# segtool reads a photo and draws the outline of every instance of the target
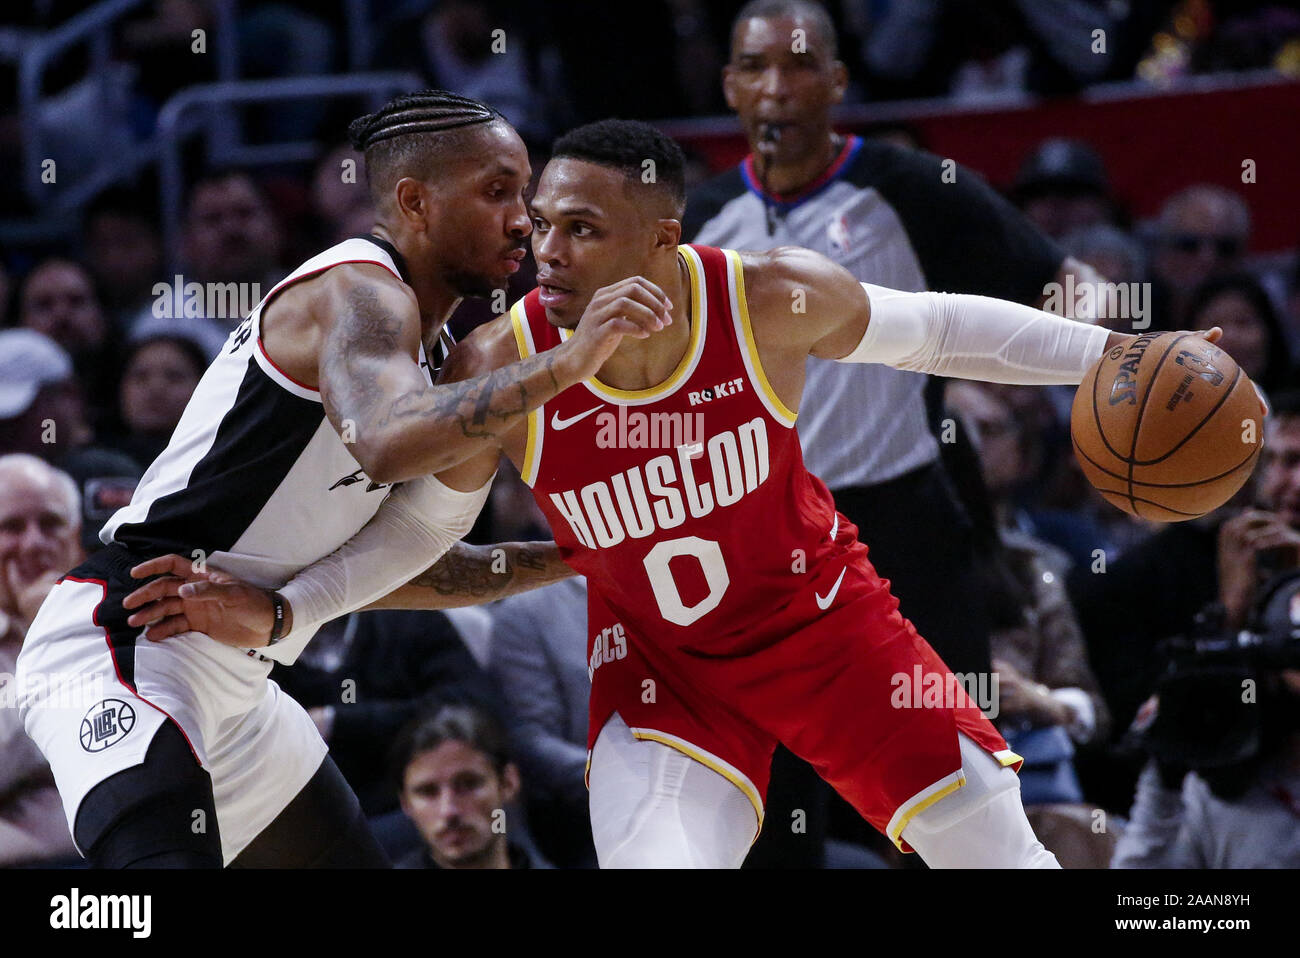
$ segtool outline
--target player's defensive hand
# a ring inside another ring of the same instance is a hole
[[[157,641],[188,632],[200,632],[224,644],[239,648],[261,648],[267,645],[274,623],[274,612],[270,591],[250,585],[225,572],[214,569],[197,569],[190,559],[177,555],[169,555],[146,561],[131,570],[132,577],[139,579],[159,576],[123,599],[123,608],[136,610],[126,621],[133,627],[145,626],[144,638]]]
[[[580,381],[595,375],[626,335],[644,338],[672,323],[672,303],[656,284],[640,276],[635,276],[596,290],[579,321],[573,336],[561,347],[572,366],[576,379]]]

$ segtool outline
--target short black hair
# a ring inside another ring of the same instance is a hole
[[[503,774],[511,759],[505,732],[496,719],[484,710],[470,705],[446,705],[435,711],[428,711],[417,717],[402,729],[395,740],[390,757],[390,774],[399,793],[404,787],[406,770],[414,759],[450,741],[462,743],[486,756],[498,775]]]
[[[629,181],[650,186],[660,191],[670,199],[677,217],[683,215],[686,199],[685,174],[685,156],[680,146],[672,139],[650,124],[639,121],[616,119],[605,119],[581,126],[561,136],[552,147],[552,159],[572,158],[614,168],[624,173]]]
[[[451,151],[464,144],[463,131],[505,119],[500,112],[480,101],[443,90],[425,90],[395,97],[376,112],[359,117],[349,124],[348,135],[353,148],[364,154],[368,184],[376,206],[385,199],[395,183],[406,175],[425,180],[433,179]]]
[[[733,21],[730,37],[733,50],[737,32],[741,24],[751,19],[775,19],[785,17],[799,17],[811,21],[825,43],[829,55],[833,60],[838,54],[838,40],[833,20],[825,7],[813,0],[750,0],[739,12]]]

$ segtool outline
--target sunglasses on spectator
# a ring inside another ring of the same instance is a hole
[[[1230,236],[1218,236],[1194,234],[1176,234],[1167,238],[1167,242],[1170,247],[1182,253],[1197,253],[1207,246],[1212,248],[1218,258],[1231,258],[1240,254],[1245,243],[1240,237]]]

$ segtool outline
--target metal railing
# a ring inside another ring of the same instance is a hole
[[[19,112],[24,129],[24,155],[23,186],[34,205],[43,206],[48,194],[47,185],[42,179],[43,162],[48,156],[41,106],[43,81],[49,66],[70,49],[88,42],[90,49],[88,76],[94,78],[99,108],[91,121],[101,135],[112,118],[111,27],[116,21],[143,4],[147,0],[104,0],[54,29],[27,39],[19,57],[18,82]],[[133,166],[138,157],[113,157],[114,163],[100,163],[89,177],[58,193],[59,205],[64,208],[84,202],[114,178],[101,175],[111,166]]]
[[[78,208],[107,186],[131,175],[158,158],[158,138],[100,152],[90,170],[73,182],[52,192],[44,179],[45,163],[53,154],[43,106],[46,102],[45,80],[51,68],[69,51],[85,44],[90,48],[86,80],[94,86],[95,109],[85,119],[86,140],[103,145],[122,138],[111,126],[123,113],[113,107],[115,74],[111,55],[114,29],[123,18],[134,13],[150,0],[103,0],[50,31],[7,31],[0,43],[0,58],[15,60],[18,66],[18,107],[23,129],[22,187],[29,200],[46,215],[65,214]],[[237,25],[241,0],[212,0],[213,28],[209,40],[216,63],[217,82],[234,83],[241,73]],[[341,0],[346,28],[347,69],[354,72],[366,69],[373,53],[374,40],[369,0]],[[244,150],[242,116],[214,105],[211,135],[218,153],[234,156]]]
[[[391,95],[419,88],[423,83],[417,74],[392,72],[311,77],[292,77],[269,80],[237,81],[200,85],[186,88],[169,99],[159,114],[156,138],[159,154],[159,181],[164,250],[173,269],[180,246],[183,185],[181,149],[185,140],[204,127],[200,117],[196,124],[195,111],[285,100],[364,96],[375,110]],[[221,145],[208,141],[208,159],[217,164],[254,165],[311,161],[316,156],[320,146],[311,141],[249,145],[238,143]]]

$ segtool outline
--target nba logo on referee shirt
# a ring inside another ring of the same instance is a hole
[[[851,248],[851,239],[848,221],[846,215],[840,215],[831,219],[827,229],[827,239],[831,250],[837,255],[845,255]]]
[[[83,719],[80,728],[80,745],[88,752],[97,752],[106,749],[124,738],[132,729],[136,721],[136,716],[133,707],[120,699],[106,699],[90,709]]]

